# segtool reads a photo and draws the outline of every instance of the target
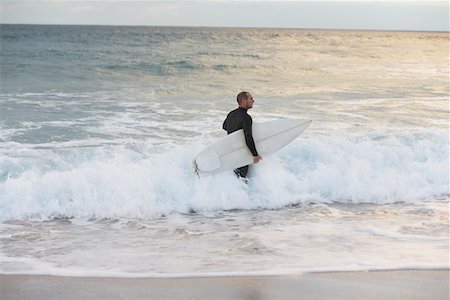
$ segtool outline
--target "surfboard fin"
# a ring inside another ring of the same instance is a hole
[[[200,180],[199,170],[196,160],[193,161],[194,172],[198,177]]]

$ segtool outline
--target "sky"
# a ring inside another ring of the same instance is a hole
[[[34,0],[27,1],[19,0],[0,0],[0,23],[7,24],[68,24],[177,26],[240,27],[298,28],[321,29],[391,30],[414,31],[449,31],[449,1],[409,1],[405,0],[389,1],[349,0],[345,1],[255,1],[221,0],[199,1],[155,1],[107,0],[99,1],[77,0],[54,0],[50,1]]]

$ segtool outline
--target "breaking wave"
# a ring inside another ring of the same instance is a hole
[[[448,135],[440,130],[423,130],[421,131],[388,136],[375,133],[367,135],[319,135],[300,138],[273,156],[267,157],[260,164],[253,166],[248,185],[238,180],[231,171],[198,178],[193,172],[192,159],[203,146],[198,144],[162,146],[152,146],[144,150],[121,146],[99,147],[73,147],[65,150],[49,149],[35,149],[26,155],[11,155],[0,158],[0,220],[36,218],[45,219],[60,217],[95,218],[152,218],[171,213],[205,212],[238,209],[277,209],[292,205],[336,202],[381,204],[399,202],[412,203],[449,196],[449,162]]]

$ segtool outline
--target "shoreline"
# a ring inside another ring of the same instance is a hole
[[[324,268],[280,270],[278,271],[252,271],[230,272],[212,272],[172,273],[138,273],[102,271],[95,271],[77,272],[73,270],[69,270],[66,272],[62,269],[58,271],[48,272],[20,272],[16,273],[10,272],[2,272],[0,269],[0,276],[40,276],[45,277],[84,278],[115,279],[146,279],[150,280],[155,279],[191,279],[214,278],[226,278],[275,277],[289,277],[300,276],[308,274],[366,273],[371,272],[424,271],[445,271],[450,273],[450,266],[431,265],[425,266],[412,266],[379,267],[365,268]]]
[[[449,289],[450,269],[411,269],[409,270],[383,270],[363,271],[315,272],[290,275],[263,275],[208,277],[158,278],[122,278],[100,277],[71,277],[40,275],[0,275],[0,292],[3,300],[28,299],[129,299],[437,299],[449,299]]]

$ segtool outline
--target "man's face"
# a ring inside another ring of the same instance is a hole
[[[251,94],[249,92],[247,95],[247,99],[243,101],[245,101],[245,106],[248,110],[249,109],[253,107],[254,100]]]

